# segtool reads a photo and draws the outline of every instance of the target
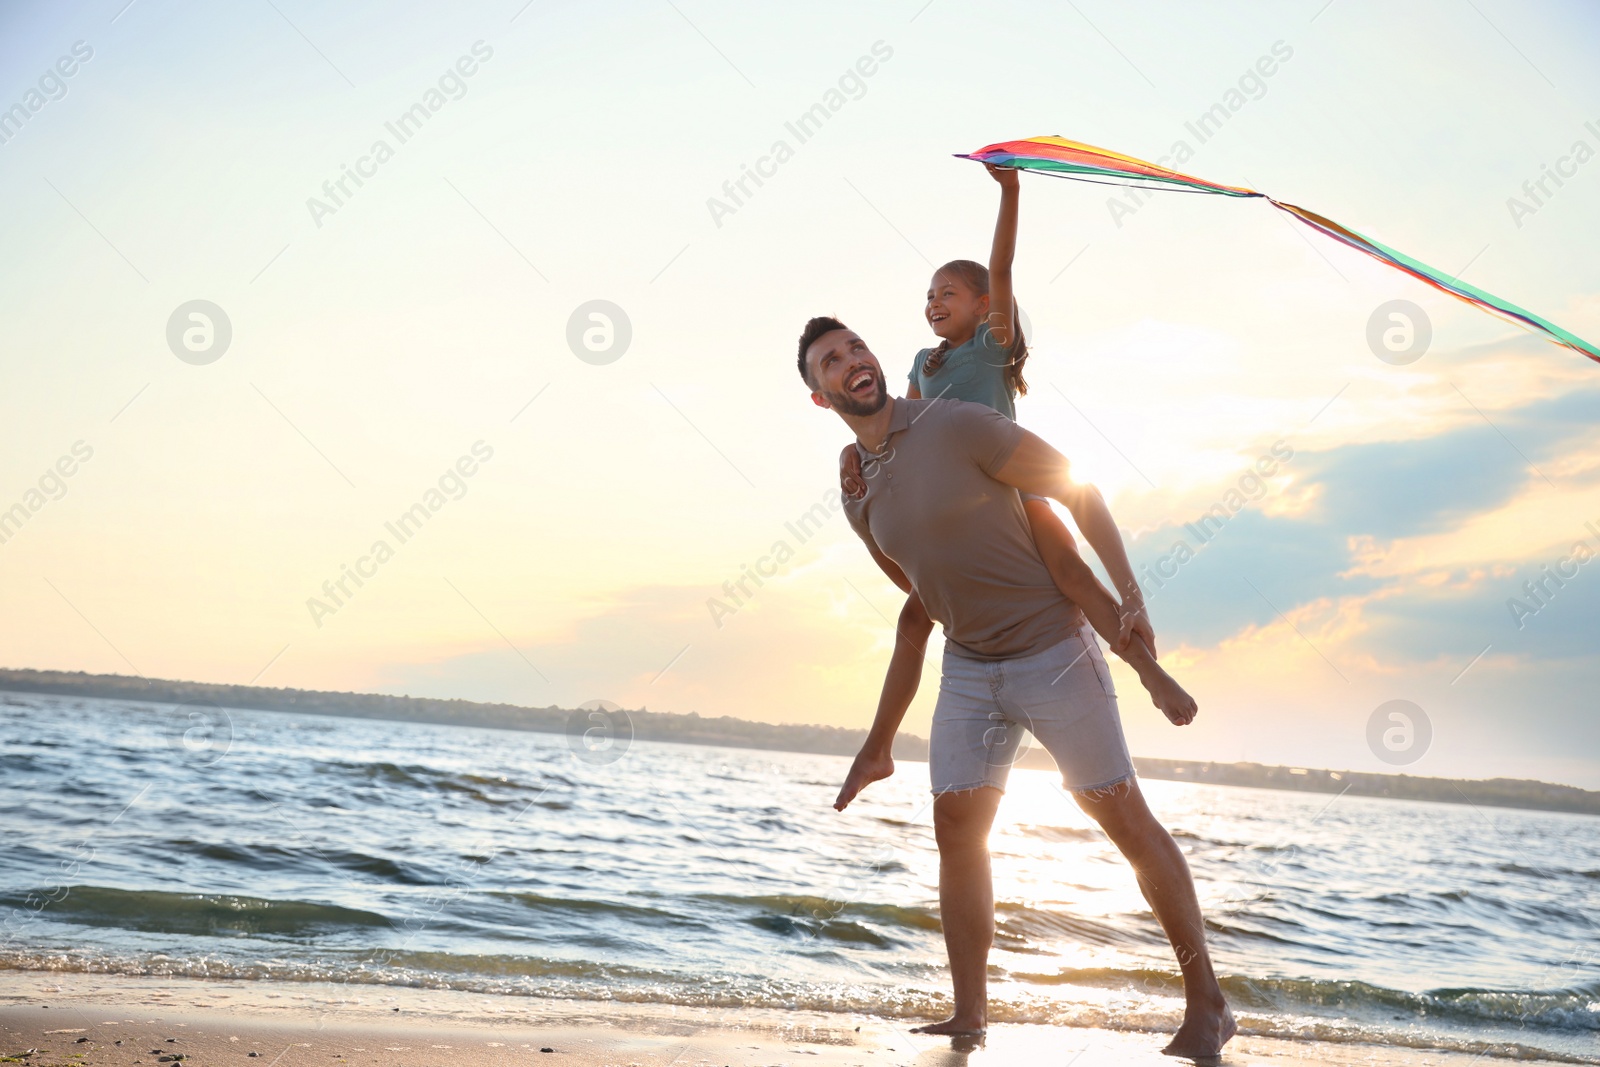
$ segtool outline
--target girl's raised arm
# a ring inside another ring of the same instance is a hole
[[[1019,175],[1016,169],[986,165],[986,169],[1001,187],[1001,199],[989,264],[990,309],[987,321],[996,342],[1003,348],[1010,348],[1018,336],[1012,276],[1012,266],[1015,250],[1019,203]]]

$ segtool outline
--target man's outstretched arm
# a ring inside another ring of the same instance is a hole
[[[996,479],[1021,491],[1054,498],[1064,504],[1106,569],[1121,600],[1120,640],[1113,648],[1122,649],[1132,634],[1139,633],[1151,649],[1155,648],[1153,629],[1145,610],[1142,592],[1133,573],[1120,532],[1101,494],[1093,485],[1076,483],[1071,479],[1069,463],[1065,456],[1033,433],[1019,428],[1021,440],[1005,463],[994,475]]]
[[[893,740],[918,690],[927,641],[931,633],[932,621],[914,591],[908,598],[900,614],[894,651],[887,671],[874,721],[835,801],[835,809],[841,811],[869,784],[892,775],[894,768],[892,753]]]
[[[894,583],[909,594],[897,624],[895,649],[887,672],[874,721],[835,801],[834,809],[842,811],[866,785],[893,774],[892,745],[893,739],[918,689],[925,650],[932,623],[903,570],[881,550],[865,527],[855,527],[873,559]]]

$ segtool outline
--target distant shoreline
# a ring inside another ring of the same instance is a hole
[[[229,685],[70,672],[0,669],[0,691],[223,707],[564,734],[587,723],[580,711],[552,706],[540,708],[494,703]],[[1145,778],[1215,785],[1600,815],[1600,792],[1524,779],[1466,780],[1239,763],[1223,763],[1135,757],[1136,770]],[[810,754],[854,756],[867,731],[817,725],[770,724],[735,718],[626,709],[635,739]],[[928,754],[925,738],[903,733],[896,740],[894,755],[900,759],[926,761]],[[1045,752],[1029,751],[1017,766],[1049,769],[1053,765]]]

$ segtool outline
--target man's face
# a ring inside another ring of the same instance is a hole
[[[845,415],[868,416],[879,412],[889,400],[883,375],[877,360],[854,330],[833,330],[816,339],[807,350],[807,361],[815,387],[811,399],[820,407],[831,408]]]

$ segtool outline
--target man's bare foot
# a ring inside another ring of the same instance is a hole
[[[1149,660],[1139,672],[1140,680],[1149,693],[1154,703],[1173,724],[1181,726],[1190,724],[1198,714],[1197,702],[1159,665]]]
[[[979,1037],[986,1034],[986,1027],[982,1021],[968,1020],[953,1017],[940,1022],[912,1028],[910,1032],[917,1034],[956,1037]]]
[[[1236,1033],[1237,1027],[1230,1009],[1224,1002],[1219,1010],[1188,1008],[1179,1030],[1173,1039],[1162,1051],[1165,1055],[1195,1059],[1205,1059],[1219,1056],[1223,1047]]]
[[[854,760],[834,804],[835,810],[842,811],[867,785],[891,776],[894,772],[894,761],[888,753],[863,749]]]

